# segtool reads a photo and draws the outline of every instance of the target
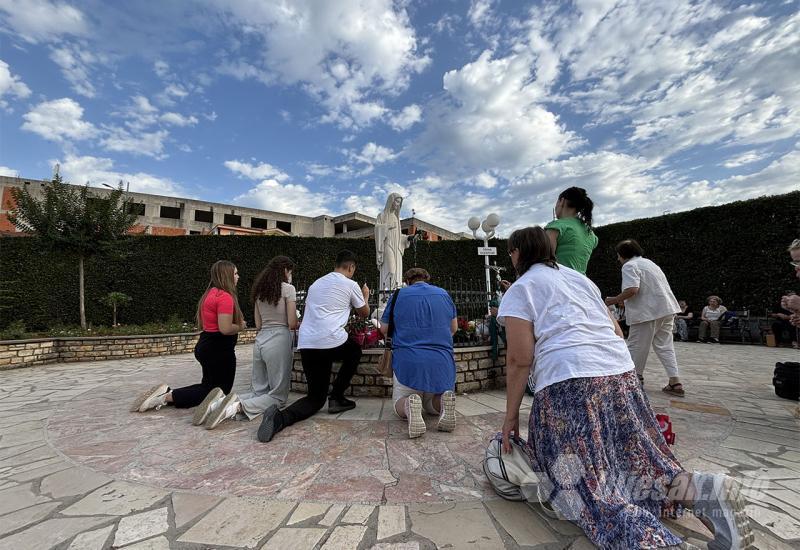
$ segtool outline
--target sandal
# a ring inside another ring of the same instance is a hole
[[[663,389],[662,387],[662,392],[679,396],[684,396],[685,392],[681,383],[677,383],[675,384],[668,384]]]

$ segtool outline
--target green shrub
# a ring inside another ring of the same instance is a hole
[[[6,328],[0,331],[0,340],[16,340],[28,338],[29,336],[24,322],[19,319],[8,324]]]

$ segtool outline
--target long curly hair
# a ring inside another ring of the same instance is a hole
[[[233,323],[241,325],[243,319],[243,315],[239,304],[234,275],[236,268],[232,262],[225,260],[219,260],[212,265],[210,271],[210,280],[204,293],[198,303],[196,317],[198,327],[203,331],[202,310],[203,304],[208,294],[213,287],[228,293],[232,296],[234,303],[234,308]]]
[[[251,289],[251,299],[254,305],[259,301],[263,301],[274,306],[277,305],[282,295],[281,286],[283,282],[287,282],[286,275],[286,270],[293,271],[295,267],[294,261],[290,258],[286,256],[276,256],[270,260],[268,264],[259,274],[255,280]]]

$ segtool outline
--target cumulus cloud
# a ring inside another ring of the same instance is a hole
[[[60,67],[64,76],[71,84],[74,91],[79,94],[90,98],[95,97],[96,91],[90,77],[90,66],[99,61],[98,57],[85,48],[83,48],[75,44],[66,44],[59,47],[53,47],[51,50],[50,59]]]
[[[376,144],[372,141],[364,145],[360,151],[350,150],[346,151],[349,160],[349,164],[335,168],[340,176],[363,176],[372,172],[375,166],[389,162],[397,158],[397,154],[392,149]]]
[[[253,164],[237,160],[224,161],[224,166],[241,177],[253,180],[262,180],[267,179],[274,180],[278,182],[283,182],[289,179],[289,176],[278,168],[270,164],[266,163]]]
[[[365,144],[360,152],[353,155],[354,160],[366,164],[381,164],[393,160],[396,156],[394,152],[389,148],[370,142]]]
[[[532,56],[523,52],[495,59],[490,51],[485,51],[474,61],[457,70],[447,72],[443,78],[445,95],[430,107],[423,131],[408,150],[411,155],[437,172],[467,178],[490,169],[508,178],[516,177],[535,165],[557,157],[569,151],[579,143],[579,139],[561,123],[556,115],[541,104],[541,89],[531,78]]]
[[[6,95],[15,97],[19,99],[23,99],[29,96],[31,92],[27,85],[21,80],[19,76],[12,73],[8,64],[0,59],[0,108],[7,109],[8,104],[4,98]]]
[[[51,164],[59,163],[61,173],[65,180],[74,184],[84,184],[88,181],[91,186],[100,187],[104,183],[114,186],[120,181],[130,182],[130,192],[136,192],[179,197],[189,197],[193,196],[182,185],[170,179],[156,176],[142,172],[129,172],[117,170],[112,159],[92,156],[77,156],[68,154],[62,161],[51,161]]]
[[[404,7],[389,0],[345,0],[321,3],[304,0],[287,4],[256,2],[231,3],[221,1],[217,4],[250,33],[260,37],[264,45],[263,59],[241,61],[226,60],[221,68],[223,72],[242,78],[254,78],[265,83],[280,82],[291,85],[299,84],[321,103],[327,112],[321,121],[335,123],[343,127],[363,127],[384,116],[387,111],[380,98],[384,94],[394,95],[406,88],[412,75],[424,69],[431,62],[428,57],[418,52],[417,38]]]
[[[85,35],[89,29],[83,13],[78,9],[63,2],[54,2],[47,0],[0,0],[0,13],[4,32],[20,35],[26,42],[34,43],[51,40],[55,37],[66,35]]]
[[[20,173],[16,170],[5,166],[0,166],[0,176],[14,177],[18,177]]]
[[[186,116],[173,112],[168,112],[160,115],[159,120],[167,124],[180,127],[193,126],[198,123],[198,119],[194,116]]]
[[[149,156],[158,159],[162,159],[166,158],[164,151],[164,143],[169,135],[168,131],[164,130],[159,130],[150,132],[142,131],[131,132],[123,128],[106,128],[106,135],[101,139],[101,144],[105,149],[109,151],[130,153],[136,156]]]
[[[33,132],[48,140],[59,142],[65,142],[71,140],[84,140],[97,136],[97,128],[89,122],[83,120],[84,111],[80,104],[68,97],[40,103],[23,116],[24,122],[20,128]]]
[[[308,216],[315,216],[330,213],[330,196],[325,193],[314,192],[302,185],[289,183],[282,183],[275,179],[264,179],[257,186],[234,198],[234,203],[246,206],[279,212]]]
[[[393,114],[389,117],[389,123],[391,127],[397,131],[405,131],[421,120],[422,116],[422,110],[420,106],[416,104],[412,104],[405,107],[397,113]]]

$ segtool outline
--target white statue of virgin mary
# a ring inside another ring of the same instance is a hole
[[[380,276],[379,285],[379,290],[384,289],[394,290],[402,285],[403,261],[403,254],[409,243],[407,236],[402,233],[400,223],[400,212],[403,200],[402,196],[397,193],[392,193],[388,196],[384,210],[377,217],[375,229],[376,261]]]

